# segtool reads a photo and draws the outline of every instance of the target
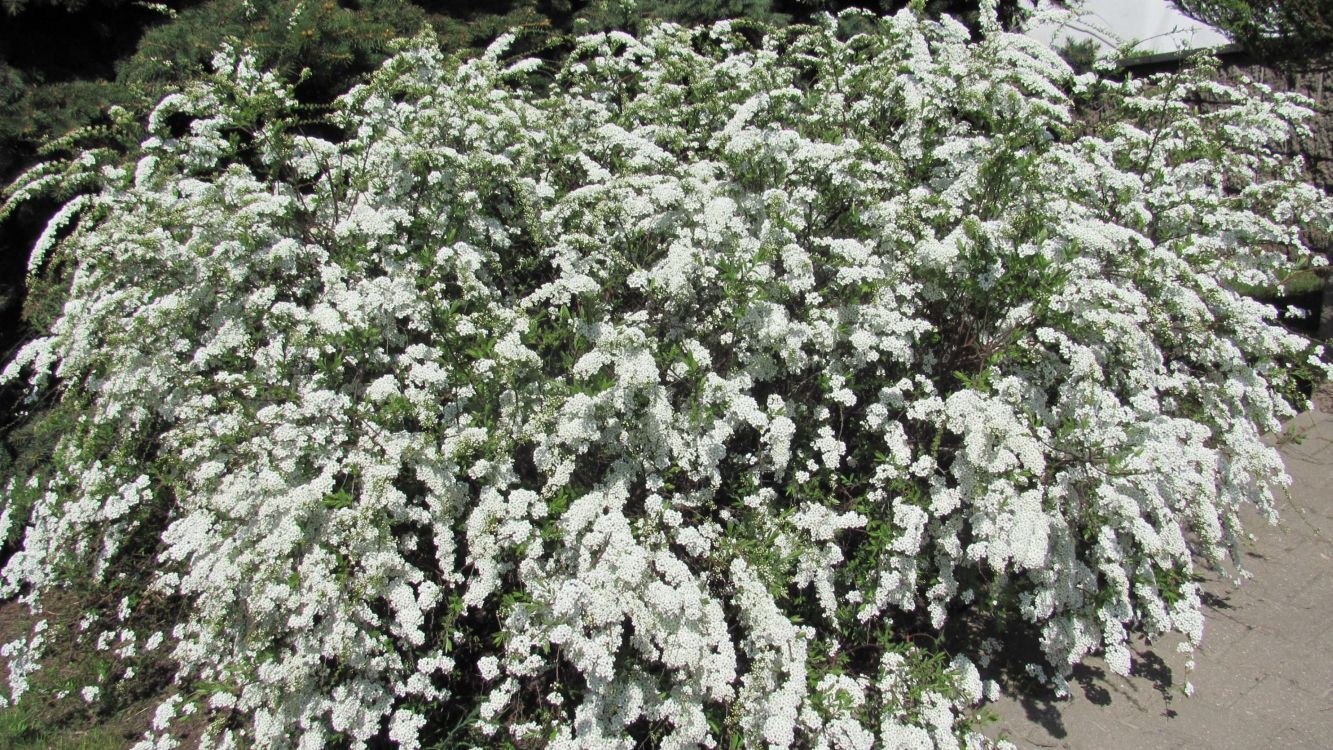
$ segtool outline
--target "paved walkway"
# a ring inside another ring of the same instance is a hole
[[[1151,647],[1141,646],[1131,678],[1116,677],[1094,660],[1076,672],[1070,701],[1007,694],[990,707],[1002,718],[985,733],[1008,739],[1021,748],[1065,748],[1073,750],[1333,750],[1333,414],[1309,412],[1291,421],[1279,443],[1294,481],[1291,501],[1280,501],[1281,524],[1273,528],[1252,516],[1245,527],[1255,536],[1244,563],[1254,578],[1238,587],[1217,578],[1206,581],[1207,622],[1191,681],[1195,690],[1193,697],[1183,695],[1185,655],[1176,652],[1177,641],[1162,639]]]

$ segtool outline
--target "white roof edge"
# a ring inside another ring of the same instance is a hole
[[[1085,0],[1076,11],[1077,17],[1066,15],[1065,22],[1038,24],[1024,32],[1029,36],[1056,47],[1068,40],[1076,41],[1090,39],[1096,43],[1104,54],[1114,54],[1127,48],[1144,53],[1183,53],[1188,50],[1205,50],[1228,46],[1232,41],[1217,29],[1182,14],[1166,0]]]

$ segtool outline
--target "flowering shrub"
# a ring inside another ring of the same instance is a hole
[[[294,126],[291,92],[233,51],[217,56],[218,78],[160,103],[134,167],[86,165],[104,187],[74,200],[37,244],[31,270],[61,264],[71,281],[63,316],[4,371],[78,411],[46,471],[9,483],[0,531],[24,526],[3,589],[39,608],[43,594],[83,575],[126,595],[117,610],[89,612],[86,637],[124,661],[158,649],[177,666],[176,686],[140,747],[167,747],[178,715],[205,714],[208,747],[314,748],[387,739],[401,746],[947,748],[978,742],[965,711],[984,694],[981,647],[951,658],[912,635],[966,622],[1032,635],[1044,659],[1032,667],[1059,685],[1084,655],[1102,653],[1116,672],[1130,669],[1129,632],[1202,634],[1195,564],[1234,561],[1243,504],[1273,514],[1270,484],[1285,481],[1278,454],[1259,439],[1292,412],[1300,370],[1320,367],[1315,350],[1234,287],[1271,283],[1309,256],[1300,226],[1333,217],[1328,200],[1275,152],[1308,113],[1295,97],[1210,83],[1202,71],[1150,83],[1076,78],[1052,51],[990,23],[983,37],[904,12],[841,35],[837,19],[782,31],[723,23],[699,31],[663,24],[638,39],[614,32],[582,38],[543,95],[541,62],[503,60],[506,38],[467,64],[447,62],[425,38],[409,44],[336,105],[342,140],[316,138]],[[1070,108],[1096,97],[1104,111],[1095,129],[1077,123]],[[40,166],[15,193],[71,176]],[[154,607],[176,618],[154,632],[133,625]],[[6,648],[29,663],[40,642]],[[1222,103],[1205,113],[1190,104],[1201,95]]]

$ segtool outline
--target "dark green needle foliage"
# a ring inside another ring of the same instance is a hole
[[[1263,60],[1305,66],[1313,64],[1326,67],[1333,63],[1333,3],[1328,0],[1171,0],[1181,11],[1190,16],[1221,29],[1236,42]]]

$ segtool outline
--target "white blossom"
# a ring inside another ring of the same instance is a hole
[[[338,143],[305,134],[292,90],[229,47],[216,57],[217,77],[165,98],[153,112],[132,167],[95,172],[39,239],[33,273],[60,262],[69,297],[44,336],[23,347],[0,376],[73,414],[48,462],[0,491],[0,532],[22,534],[0,586],[34,608],[71,581],[115,591],[120,605],[86,615],[74,637],[131,673],[144,655],[170,660],[181,694],[163,700],[138,748],[168,747],[177,718],[198,711],[207,747],[318,748],[330,742],[428,744],[442,726],[469,747],[546,741],[553,748],[626,748],[645,725],[669,748],[716,747],[734,733],[749,747],[954,748],[974,741],[961,718],[995,690],[985,647],[946,659],[903,638],[901,622],[938,634],[963,610],[982,626],[1021,619],[1037,634],[1031,672],[1060,690],[1081,658],[1100,653],[1114,672],[1130,670],[1130,636],[1179,632],[1192,650],[1204,635],[1196,569],[1238,563],[1245,506],[1275,517],[1274,490],[1290,480],[1262,436],[1295,412],[1301,369],[1324,369],[1322,355],[1242,292],[1313,265],[1309,232],[1329,228],[1333,206],[1284,154],[1307,106],[1250,84],[1213,84],[1200,69],[1156,82],[1079,79],[1049,50],[1000,29],[988,3],[979,40],[954,21],[860,14],[854,38],[833,17],[785,33],[667,25],[580,37],[547,91],[527,82],[543,62],[505,59],[509,34],[472,61],[450,61],[429,38],[403,43],[381,69],[332,105]],[[11,703],[22,698],[49,634],[43,624],[5,646]],[[1100,122],[1071,125],[1078,94],[1097,86]],[[24,200],[52,186],[52,168],[34,167],[13,191]],[[112,578],[146,549],[159,551],[140,582]],[[156,601],[182,602],[171,622],[142,626]]]

